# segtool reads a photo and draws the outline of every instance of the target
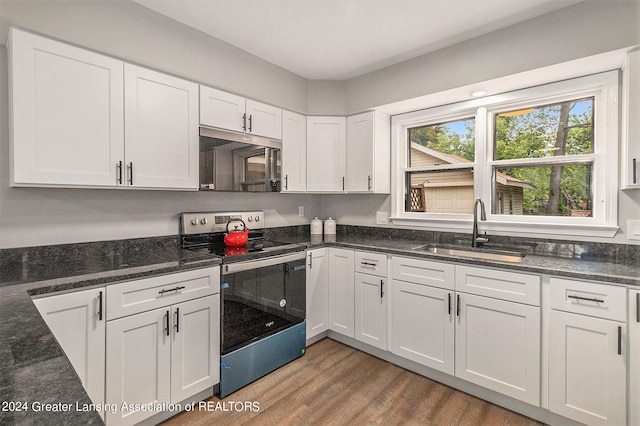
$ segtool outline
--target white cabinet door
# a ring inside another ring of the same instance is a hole
[[[171,309],[167,307],[107,322],[107,332],[106,369],[107,373],[106,396],[107,403],[116,405],[118,409],[115,415],[107,411],[107,424],[124,425],[132,425],[154,415],[153,411],[120,410],[123,403],[132,404],[169,403],[171,398]]]
[[[629,419],[629,424],[634,425],[640,424],[640,290],[630,290],[629,293],[629,358],[629,379],[630,377],[629,397],[630,405],[629,410],[630,414]]]
[[[328,268],[329,264],[327,252],[328,248],[320,248],[307,251],[306,288],[306,338],[309,339],[319,334],[326,332],[328,328],[329,305],[329,283]]]
[[[355,338],[358,340],[383,350],[387,351],[387,328],[388,282],[387,278],[361,273],[355,273]]]
[[[220,294],[214,295],[182,303],[173,307],[172,312],[171,374],[171,399],[172,403],[178,403],[195,394],[213,386],[219,382],[220,370],[218,361],[220,356]]]
[[[279,140],[282,139],[282,109],[255,101],[247,98],[246,103],[246,114],[247,120],[246,129],[247,133]]]
[[[452,375],[454,374],[454,323],[453,298],[454,292],[423,285],[394,280],[393,285],[391,331],[392,338],[391,349],[393,353],[421,364]]]
[[[103,297],[104,288],[100,288],[34,299],[34,303],[77,373],[92,402],[97,403],[104,403],[105,369],[105,321]]]
[[[200,124],[207,126],[219,128],[239,132],[244,132],[246,120],[245,111],[245,98],[219,90],[200,85]]]
[[[374,112],[367,112],[353,116],[347,117],[347,142],[346,149],[347,163],[346,190],[349,192],[372,192],[374,175],[373,166]]]
[[[457,307],[455,375],[460,378],[536,406],[540,405],[540,308],[526,305],[462,293],[458,293],[456,297]]]
[[[283,111],[282,140],[282,192],[305,192],[306,188],[306,117],[286,110]]]
[[[378,112],[370,111],[356,115],[347,118],[347,136],[346,153],[347,161],[346,188],[347,192],[390,193],[390,117]]]
[[[640,50],[636,49],[627,53],[627,57],[623,70],[623,91],[622,134],[623,146],[621,158],[622,180],[622,189],[635,189],[640,188],[640,146],[637,142],[640,136],[640,122],[637,118],[640,111]]]
[[[123,91],[123,62],[118,60],[12,28],[8,45],[10,57],[11,115],[13,120],[11,150],[11,185],[26,186],[117,186],[117,166],[124,156]]]
[[[345,192],[346,167],[346,117],[307,117],[307,191],[312,192]]]
[[[551,310],[550,316],[549,333],[549,409],[553,412],[588,425],[626,425],[626,360],[624,344],[626,340],[626,325],[619,322]]]
[[[353,250],[329,248],[329,329],[335,331],[352,338],[355,338],[355,322],[354,306],[355,302],[354,285],[354,254]]]
[[[199,151],[198,104],[198,87],[195,83],[125,63],[125,138],[126,184],[130,186],[148,188],[189,189],[197,190],[199,178],[198,158]]]

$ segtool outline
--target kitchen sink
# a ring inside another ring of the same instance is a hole
[[[413,250],[451,256],[455,256],[480,259],[516,263],[521,262],[527,254],[513,251],[493,250],[489,251],[479,248],[468,248],[444,246],[427,245],[424,245],[413,248]]]

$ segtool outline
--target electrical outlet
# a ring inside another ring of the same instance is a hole
[[[376,224],[388,224],[388,213],[386,212],[376,212]]]
[[[299,213],[298,211],[299,217],[304,217],[305,213],[304,215],[304,206],[299,206]]]

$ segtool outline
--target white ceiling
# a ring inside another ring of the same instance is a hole
[[[576,3],[583,0],[133,0],[140,4],[176,20],[213,36],[303,77],[314,80],[341,80],[348,79],[416,57]]]

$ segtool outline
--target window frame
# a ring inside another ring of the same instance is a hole
[[[475,161],[464,166],[472,165],[474,176],[474,199],[481,198],[487,207],[487,221],[482,223],[482,230],[553,236],[561,235],[613,237],[618,229],[618,208],[619,90],[620,84],[619,71],[616,70],[522,89],[488,97],[461,102],[398,115],[392,117],[392,220],[394,224],[425,227],[436,229],[469,230],[473,219],[473,214],[410,212],[404,210],[405,190],[405,172],[415,170],[408,167],[408,129],[473,117],[475,122]],[[594,153],[568,156],[507,160],[493,160],[493,144],[495,115],[501,112],[557,103],[587,97],[594,97]],[[569,159],[593,161],[593,200],[592,217],[535,216],[496,214],[492,213],[493,199],[493,168],[511,165],[528,165],[564,163]],[[433,166],[446,169],[452,166]],[[531,226],[536,224],[534,233]]]

